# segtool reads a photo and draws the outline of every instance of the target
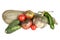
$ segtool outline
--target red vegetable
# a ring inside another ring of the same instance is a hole
[[[29,29],[32,24],[32,21],[30,20],[26,20],[26,21],[22,23],[23,30],[24,29]]]
[[[36,25],[32,24],[34,25],[31,25],[31,29],[34,30],[36,30]]]
[[[26,17],[24,14],[22,14],[18,16],[18,20],[23,21],[27,18]]]

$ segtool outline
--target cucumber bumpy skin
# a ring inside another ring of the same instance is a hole
[[[21,26],[17,24],[21,23],[20,22],[19,20],[14,20],[13,22],[9,24],[10,25],[6,28],[5,32],[8,34],[9,34],[21,28]]]
[[[47,17],[49,24],[51,29],[54,29],[54,22],[53,18],[48,12],[44,12],[44,16]]]

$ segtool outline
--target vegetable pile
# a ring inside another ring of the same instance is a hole
[[[9,24],[5,31],[8,35],[9,34],[21,28],[25,29],[26,30],[30,28],[33,30],[36,30],[36,28],[44,28],[46,24],[50,25],[51,30],[52,29],[56,28],[54,26],[55,23],[56,25],[56,22],[54,18],[49,14],[50,13],[45,11],[41,12],[40,13],[42,14],[32,12],[31,10],[23,11],[18,11],[14,10],[16,11],[12,10],[8,10],[4,12],[2,16],[4,21],[8,24]]]

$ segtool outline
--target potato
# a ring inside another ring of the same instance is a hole
[[[17,19],[18,15],[22,14],[23,12],[24,11],[12,10],[5,10],[7,11],[3,12],[2,17],[4,21],[8,24],[10,24],[13,20]]]

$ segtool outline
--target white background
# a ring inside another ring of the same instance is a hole
[[[0,0],[0,40],[60,40],[60,1],[58,0]],[[31,10],[35,12],[41,11],[45,11],[43,10],[48,11],[55,11],[52,13],[50,12],[53,17],[55,17],[55,18],[58,23],[58,25],[55,25],[55,29],[54,30],[50,29],[51,28],[47,25],[46,27],[42,29],[38,28],[34,31],[33,31],[30,29],[26,30],[22,29],[20,29],[17,31],[11,34],[7,34],[6,35],[5,30],[8,25],[3,21],[2,17],[2,13],[6,10],[11,10],[9,9],[14,10]]]

